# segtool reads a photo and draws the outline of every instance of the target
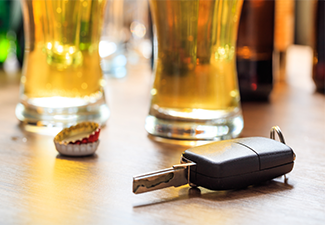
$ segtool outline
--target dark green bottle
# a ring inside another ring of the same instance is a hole
[[[10,27],[10,9],[11,1],[9,0],[1,0],[0,3],[0,66],[3,65],[3,64],[7,58],[8,55],[10,50],[10,40],[7,36],[8,31],[9,33]]]
[[[24,35],[22,14],[20,1],[14,0],[0,0],[0,67],[3,67],[6,60],[11,60],[11,65],[13,60],[17,61],[17,67],[21,67],[23,62],[24,46]]]

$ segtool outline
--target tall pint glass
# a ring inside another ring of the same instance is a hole
[[[22,0],[26,41],[25,48],[25,58],[21,80],[20,102],[16,108],[16,117],[33,131],[37,131],[42,127],[66,127],[81,121],[94,121],[104,125],[109,116],[109,109],[105,101],[103,86],[105,82],[102,75],[98,50],[106,0]]]
[[[236,62],[236,42],[238,25],[243,0],[149,0],[154,24],[154,45],[155,49],[154,56],[154,82],[151,91],[151,103],[149,113],[146,119],[145,127],[149,134],[167,139],[192,140],[219,140],[237,137],[243,129],[243,120],[241,112],[240,99],[237,81]]]

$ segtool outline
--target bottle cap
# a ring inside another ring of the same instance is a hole
[[[82,122],[72,126],[64,129],[55,136],[54,141],[57,151],[61,154],[71,156],[84,156],[93,154],[96,151],[99,144],[99,138],[100,128],[98,123],[92,122]]]

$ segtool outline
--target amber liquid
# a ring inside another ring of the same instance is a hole
[[[237,82],[235,46],[236,42],[238,24],[242,2],[241,0],[195,0],[191,1],[181,0],[150,0],[151,8],[154,23],[155,41],[154,39],[155,51],[154,72],[155,78],[151,94],[150,116],[161,119],[177,121],[197,122],[221,119],[240,113],[240,100]],[[147,124],[151,123],[148,118]]]
[[[237,23],[240,13],[241,1],[232,0],[222,1],[211,1],[207,0],[195,1],[166,1],[152,0],[151,3],[156,29],[157,40],[159,44],[157,53],[154,84],[152,90],[151,113],[156,115],[158,113],[156,109],[161,112],[165,109],[177,111],[181,113],[196,109],[207,110],[221,110],[225,112],[231,111],[239,105],[239,95],[237,85],[235,61],[235,44],[237,28]],[[201,119],[199,115],[194,119]],[[223,12],[218,15],[218,11]]]
[[[29,30],[27,31],[28,39],[26,44],[27,58],[22,79],[23,89],[23,99],[28,99],[28,101],[37,104],[42,104],[46,98],[56,97],[75,98],[82,104],[86,104],[90,98],[96,99],[101,95],[102,85],[102,74],[99,62],[98,45],[101,32],[102,17],[105,1],[79,0],[26,0],[24,3],[24,15],[33,21],[29,23]]]
[[[108,112],[104,97],[103,88],[104,82],[100,65],[100,60],[98,49],[103,20],[103,16],[106,0],[23,0],[23,10],[26,36],[25,57],[21,82],[21,100],[16,109],[17,118],[25,123],[48,126],[48,124],[64,126],[80,121],[93,120],[102,123],[107,120],[108,115],[102,115],[103,111]]]

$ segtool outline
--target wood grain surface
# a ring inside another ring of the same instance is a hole
[[[151,72],[147,66],[138,66],[130,69],[127,77],[123,79],[108,79],[106,93],[112,115],[100,136],[101,143],[96,154],[90,157],[78,158],[70,158],[59,155],[55,149],[52,136],[39,135],[26,132],[19,125],[14,113],[19,97],[19,87],[17,81],[3,81],[0,88],[0,224],[162,224],[324,224],[325,220],[325,96],[310,89],[283,83],[276,84],[269,102],[251,102],[242,104],[245,125],[242,136],[261,136],[268,137],[271,126],[276,125],[280,126],[285,136],[287,144],[293,148],[297,156],[294,167],[287,182],[280,178],[255,186],[240,190],[228,191],[210,191],[203,188],[191,189],[187,186],[165,189],[138,195],[132,194],[132,176],[168,167],[179,162],[181,153],[187,147],[159,143],[150,139],[144,129],[144,121],[149,109],[149,93],[151,81]]]

